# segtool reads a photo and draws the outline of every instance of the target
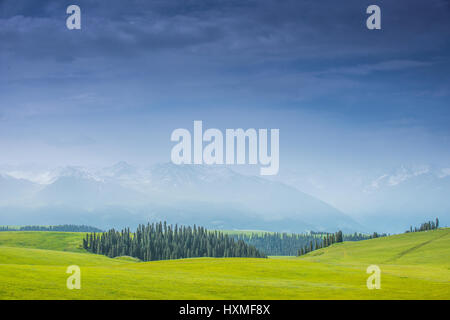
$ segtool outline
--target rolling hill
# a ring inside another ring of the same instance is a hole
[[[450,228],[433,231],[403,234],[357,242],[346,242],[313,252],[300,258],[292,257],[276,257],[268,259],[230,258],[203,258],[147,262],[140,262],[127,258],[114,259],[84,252],[76,243],[84,234],[41,232],[0,232],[0,299],[450,299]],[[70,265],[79,265],[82,273],[81,290],[67,290],[66,285],[66,268]],[[381,269],[381,290],[368,290],[366,286],[366,267],[376,263]]]

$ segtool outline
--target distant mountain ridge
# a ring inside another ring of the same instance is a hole
[[[67,223],[92,224],[104,227],[121,227],[130,224],[134,225],[147,221],[164,219],[171,223],[196,223],[211,228],[244,229],[260,229],[278,231],[299,232],[309,230],[330,230],[361,231],[362,227],[344,214],[326,203],[284,184],[267,180],[260,177],[242,175],[224,166],[158,164],[149,168],[137,168],[125,162],[120,162],[115,165],[97,170],[90,170],[80,167],[67,167],[54,171],[53,178],[49,183],[43,184],[7,176],[2,183],[14,185],[19,189],[22,201],[12,201],[7,197],[0,197],[0,217],[10,224],[62,224]]]
[[[313,172],[305,171],[301,172],[280,170],[280,174],[276,177],[275,181],[281,181],[316,197],[324,200],[345,212],[362,224],[371,227],[371,231],[394,232],[401,232],[411,224],[417,224],[424,220],[439,217],[444,225],[449,225],[450,219],[450,166],[441,166],[428,164],[420,165],[400,165],[391,169],[360,171],[351,174],[332,171],[328,172],[317,171]]]

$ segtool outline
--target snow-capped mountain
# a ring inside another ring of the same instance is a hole
[[[127,162],[122,161],[117,163],[112,166],[104,168],[99,171],[98,175],[105,177],[118,178],[125,178],[136,177],[139,173],[138,169],[135,167],[127,163]]]
[[[424,166],[412,167],[402,166],[390,172],[387,172],[377,177],[363,190],[368,193],[374,192],[378,190],[382,190],[384,188],[394,188],[398,186],[405,186],[406,184],[413,183],[418,187],[423,187],[425,186],[430,187],[430,183],[434,185],[447,182],[448,181],[447,177],[450,177],[450,168],[437,168],[426,165]]]
[[[363,189],[363,196],[365,207],[366,216],[363,221],[370,223],[381,219],[395,223],[401,223],[405,225],[405,229],[410,224],[414,224],[426,219],[432,219],[439,216],[442,222],[448,223],[450,216],[450,175],[446,174],[448,169],[444,168],[436,168],[431,166],[413,167],[403,166],[389,172],[384,173],[373,180]]]
[[[135,224],[153,219],[164,219],[174,223],[195,223],[217,228],[250,229],[262,229],[279,231],[332,230],[340,228],[346,230],[361,230],[361,226],[336,209],[321,201],[284,184],[267,180],[259,177],[242,175],[224,166],[212,166],[161,164],[148,168],[137,168],[121,161],[113,166],[96,170],[77,167],[69,167],[57,169],[50,183],[39,183],[23,180],[33,187],[29,194],[21,194],[24,200],[23,205],[16,204],[0,211],[2,219],[14,220],[16,224],[44,223],[38,221],[37,216],[45,220],[47,224],[68,222],[73,223],[89,222],[102,227]],[[7,175],[11,183],[20,180]]]
[[[278,179],[302,191],[324,200],[350,215],[351,217],[374,230],[381,230],[387,232],[401,232],[411,224],[419,224],[423,221],[439,217],[444,225],[450,223],[450,168],[427,165],[403,165],[393,169],[374,172],[354,172],[353,174],[336,172],[325,173],[321,172],[285,172],[281,169]]]

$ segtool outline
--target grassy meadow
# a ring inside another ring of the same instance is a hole
[[[302,257],[272,257],[268,259],[242,258],[199,258],[163,261],[141,262],[129,257],[110,258],[85,252],[81,244],[84,233],[48,232],[0,232],[0,299],[450,299],[450,228],[432,231],[404,234],[355,242],[345,242],[312,252]],[[81,269],[81,290],[66,289],[66,270],[69,265],[78,265]],[[366,284],[367,277],[366,268],[373,263],[381,268],[381,290],[368,290]]]

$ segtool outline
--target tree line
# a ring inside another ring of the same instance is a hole
[[[411,226],[409,227],[411,228],[404,233],[413,232],[418,232],[425,231],[434,230],[439,228],[439,220],[436,216],[435,222],[431,220],[423,223],[418,227],[414,227],[414,228]]]
[[[83,240],[83,247],[92,253],[101,254],[111,257],[124,256],[130,256],[145,261],[176,259],[198,257],[245,257],[266,258],[267,256],[258,250],[254,246],[246,244],[243,240],[236,240],[221,232],[217,231],[209,231],[203,227],[170,225],[165,222],[161,222],[144,225],[139,225],[134,233],[128,228],[118,231],[114,229],[101,233],[88,233]]]
[[[356,233],[348,235],[343,234],[342,231],[339,231],[334,233],[313,233],[316,235],[320,235],[320,237],[310,241],[306,244],[301,247],[297,250],[297,256],[304,255],[315,250],[323,248],[328,247],[336,243],[340,243],[344,241],[357,241],[370,239],[387,236],[388,235],[384,233],[379,235],[376,231],[371,235],[367,235]]]
[[[312,241],[302,247],[297,251],[297,255],[300,256],[319,249],[327,247],[335,243],[339,243],[344,241],[343,239],[343,235],[342,231],[338,231],[338,232],[332,234],[328,233],[320,238],[316,238],[314,242]]]
[[[104,231],[95,227],[84,225],[78,225],[64,224],[66,225],[44,226],[39,226],[35,225],[15,227],[4,226],[0,226],[0,232],[3,231],[44,231],[67,232],[100,232]]]
[[[327,237],[328,233],[311,231],[310,233],[295,234],[285,233],[271,233],[267,232],[259,233],[242,233],[231,235],[237,240],[242,240],[246,243],[254,246],[259,250],[263,252],[267,255],[289,255],[294,256],[298,254],[299,248],[305,248],[305,246],[309,248],[312,242],[314,248],[316,247],[315,243],[322,243],[323,238]],[[369,235],[358,233],[353,233],[355,234],[342,235],[344,241],[356,241],[370,239]]]

